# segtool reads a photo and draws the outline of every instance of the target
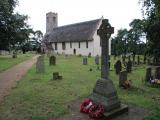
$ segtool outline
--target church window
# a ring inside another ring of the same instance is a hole
[[[70,42],[70,48],[72,48],[72,42]]]
[[[79,49],[80,47],[80,41],[79,43]]]
[[[65,42],[62,42],[62,49],[65,50],[66,48]]]
[[[47,23],[49,23],[49,17],[47,17]]]
[[[55,50],[57,50],[57,43],[55,43]]]
[[[55,24],[56,20],[56,17],[53,17],[53,21]]]
[[[88,48],[88,41],[86,41],[86,48]]]

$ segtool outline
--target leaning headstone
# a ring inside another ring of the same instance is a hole
[[[54,56],[50,56],[49,61],[49,65],[56,65],[56,57]]]
[[[36,72],[39,73],[43,73],[44,71],[44,56],[40,56],[37,58],[36,67]]]
[[[131,73],[132,69],[132,61],[129,61],[128,60],[126,69],[128,73]]]
[[[87,65],[88,63],[87,57],[84,57],[83,60],[83,65]]]
[[[146,69],[146,73],[145,80],[146,82],[150,82],[152,78],[152,69],[153,68],[149,67]]]
[[[114,29],[108,22],[108,20],[104,19],[103,19],[100,27],[97,32],[98,36],[99,35],[102,42],[102,46],[101,65],[101,79],[97,80],[95,87],[94,87],[92,95],[90,97],[93,101],[95,103],[100,104],[104,106],[104,116],[107,120],[109,117],[113,117],[121,113],[128,111],[128,107],[126,106],[121,105],[120,101],[118,98],[117,93],[113,85],[113,83],[109,77],[108,59],[109,55],[108,56],[109,51],[108,49],[109,43],[109,39],[111,35],[114,31]]]
[[[156,67],[155,74],[155,78],[159,80],[160,80],[160,67]]]
[[[98,65],[99,65],[99,55],[96,55],[95,60],[95,64]]]
[[[124,83],[127,79],[127,71],[121,71],[119,77],[119,85],[120,87],[123,86]]]
[[[115,70],[116,74],[119,74],[122,69],[122,65],[120,60],[118,60],[115,64]]]

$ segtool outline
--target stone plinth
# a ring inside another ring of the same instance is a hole
[[[120,102],[117,95],[115,88],[114,89],[113,84],[111,80],[100,79],[98,80],[97,80],[96,84],[93,90],[93,92],[91,96],[91,99],[96,103],[101,104],[105,107],[105,111],[110,111],[116,108],[119,108],[120,106]]]

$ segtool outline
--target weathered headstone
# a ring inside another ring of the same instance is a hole
[[[132,69],[132,61],[129,61],[128,60],[126,69],[128,73],[131,73]]]
[[[119,85],[120,87],[123,86],[124,83],[127,79],[127,71],[121,71],[119,77]]]
[[[153,68],[149,67],[146,69],[146,73],[145,80],[146,82],[150,82],[152,78],[152,69]]]
[[[44,56],[40,56],[37,58],[36,67],[36,72],[39,73],[43,73],[44,71]]]
[[[18,52],[14,51],[12,57],[13,58],[17,58],[17,53]]]
[[[138,54],[137,59],[137,63],[139,66],[140,62],[140,58]]]
[[[104,19],[103,21],[102,19],[102,23],[100,27],[97,32],[97,33],[100,37],[102,42],[102,46],[101,65],[101,79],[97,80],[95,87],[94,86],[93,92],[90,98],[94,101],[93,102],[100,104],[104,106],[105,110],[104,116],[107,118],[112,116],[113,117],[117,112],[117,114],[125,111],[128,111],[128,107],[125,107],[123,110],[119,100],[115,89],[112,82],[108,77],[109,77],[108,59],[109,55],[108,54],[109,43],[109,39],[111,35],[114,31],[114,29],[108,22],[108,20]]]
[[[95,60],[95,64],[98,65],[99,65],[99,55],[96,55]]]
[[[114,68],[115,66],[115,70],[116,74],[119,74],[122,69],[122,65],[120,60],[118,60],[115,64]]]
[[[126,62],[125,58],[126,60],[126,56],[124,55],[122,55],[122,62],[125,66],[125,60]]]
[[[49,61],[49,65],[56,65],[56,57],[54,56],[50,56]]]
[[[83,60],[83,65],[87,65],[88,63],[87,57],[84,57]]]
[[[89,59],[91,57],[91,53],[89,53],[88,55]]]
[[[156,67],[155,72],[155,78],[159,80],[160,80],[160,67]]]
[[[62,79],[62,76],[59,75],[59,72],[53,72],[53,80],[58,80]]]

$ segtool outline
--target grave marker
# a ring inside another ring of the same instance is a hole
[[[114,28],[109,24],[107,19],[104,19],[103,21],[102,19],[102,23],[100,27],[97,32],[98,36],[99,35],[102,42],[101,63],[101,79],[97,80],[96,84],[93,90],[93,92],[91,96],[91,98],[95,103],[102,104],[104,106],[106,114],[105,112],[104,114],[106,118],[108,118],[112,116],[113,117],[114,115],[119,113],[123,111],[128,111],[128,107],[126,107],[122,108],[122,107],[119,100],[115,89],[112,82],[109,78],[109,74],[108,59],[109,57],[108,52],[109,44],[109,39],[111,35],[114,31]],[[108,114],[108,112],[111,112],[111,114]]]
[[[39,73],[44,73],[44,56],[40,56],[37,58],[36,67],[36,72]]]

